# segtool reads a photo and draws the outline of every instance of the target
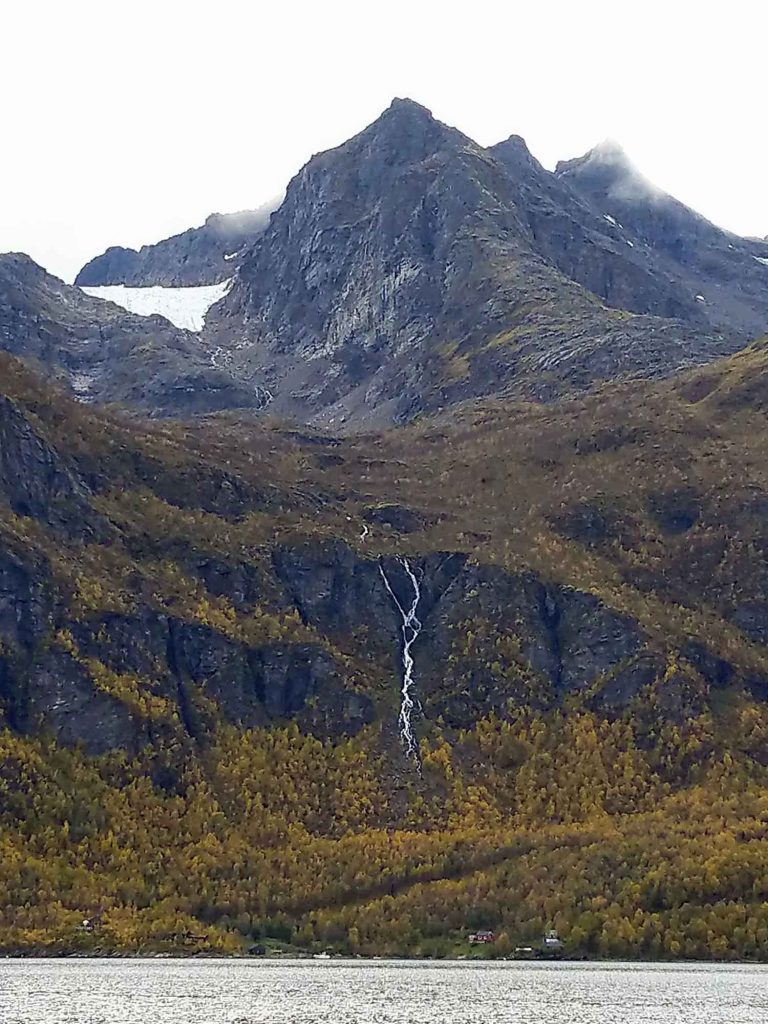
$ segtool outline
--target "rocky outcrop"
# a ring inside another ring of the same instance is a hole
[[[374,719],[373,704],[370,698],[345,684],[343,668],[319,645],[276,644],[255,648],[237,644],[208,629],[171,623],[170,666],[182,685],[197,684],[208,697],[212,698],[228,720],[243,728],[252,728],[292,719],[305,729],[323,737],[338,738],[345,735],[353,735]]]
[[[137,287],[154,286],[198,286],[215,284],[233,276],[246,251],[266,228],[271,213],[279,204],[275,201],[252,211],[229,214],[211,214],[202,225],[154,244],[142,246],[139,251],[122,247],[111,247],[85,265],[77,275],[75,285],[82,286],[124,285]]]
[[[41,560],[29,559],[5,546],[0,553],[0,641],[14,649],[25,649],[30,650],[39,644],[51,629],[54,601],[50,576],[47,565]]]
[[[418,676],[425,686],[422,698],[429,715],[441,716],[452,725],[463,728],[482,715],[531,701],[544,707],[560,700],[564,695],[588,690],[599,682],[605,686],[614,672],[645,646],[641,629],[631,620],[608,609],[596,597],[567,588],[547,586],[531,575],[513,575],[490,566],[467,565],[426,625],[414,648]]]
[[[15,514],[40,520],[52,527],[74,533],[82,539],[105,538],[110,532],[107,523],[94,512],[88,501],[87,487],[77,477],[66,461],[34,427],[29,420],[13,402],[0,394],[0,501],[5,501]]]
[[[147,723],[132,713],[124,702],[98,688],[85,667],[62,650],[50,649],[42,652],[17,680],[16,687],[25,689],[23,711],[16,705],[15,713],[25,732],[47,731],[60,743],[66,745],[81,744],[89,753],[97,755],[120,747],[133,755],[150,739]]]

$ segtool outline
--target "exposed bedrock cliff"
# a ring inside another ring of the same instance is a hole
[[[130,679],[140,680],[141,691],[168,703],[193,739],[205,739],[205,716],[213,705],[231,723],[247,728],[295,720],[302,729],[327,738],[349,735],[390,711],[400,668],[400,625],[380,575],[378,558],[364,557],[343,543],[307,543],[274,549],[273,561],[281,609],[294,609],[318,641],[245,644],[209,626],[189,622],[146,608],[134,614],[104,614],[72,620],[65,612],[48,567],[5,551],[0,562],[0,690],[6,722],[20,731],[50,730],[62,743],[81,743],[95,754],[118,746],[134,751],[166,726],[137,711],[119,690]],[[570,693],[593,691],[593,701],[607,711],[621,709],[664,672],[664,660],[632,619],[614,612],[592,595],[542,582],[532,574],[511,574],[493,566],[474,563],[460,553],[433,553],[409,559],[422,584],[421,632],[414,646],[418,732],[438,717],[447,727],[464,728],[492,710],[504,715],[522,703],[551,707]],[[727,664],[712,666],[704,644],[690,651],[689,664],[724,678],[733,670]],[[217,572],[216,589],[242,605],[242,576]],[[383,695],[350,667],[352,658],[382,672],[387,683]],[[382,560],[396,593],[407,594],[401,563],[388,556]],[[684,714],[686,694],[667,680],[669,715]],[[198,694],[215,703],[201,710]]]
[[[109,531],[107,524],[95,513],[88,502],[88,489],[64,458],[54,450],[46,439],[36,432],[31,422],[11,400],[0,394],[0,493],[15,514],[41,520],[49,526],[78,536],[82,539],[106,536]]]

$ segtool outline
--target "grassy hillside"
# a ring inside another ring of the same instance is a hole
[[[469,406],[452,426],[431,419],[391,434],[335,440],[279,425],[221,418],[143,428],[52,396],[11,359],[2,358],[0,505],[0,944],[6,952],[156,949],[237,951],[262,941],[356,952],[442,955],[464,949],[467,932],[489,926],[501,934],[494,955],[534,941],[554,925],[572,952],[615,956],[766,957],[768,933],[768,703],[768,607],[765,568],[767,346],[760,346],[665,383],[619,386],[555,407]],[[395,555],[408,555],[424,580],[424,632],[413,646],[423,715],[416,720],[422,767],[405,757],[398,739],[399,624],[378,575],[379,563],[396,572]]]

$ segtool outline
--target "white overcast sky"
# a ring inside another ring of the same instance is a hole
[[[486,145],[519,133],[545,165],[580,154],[605,137],[617,138],[646,176],[725,227],[744,234],[768,235],[768,48],[768,0],[552,0],[456,3],[422,0],[279,2],[220,0],[4,0],[0,41],[0,79],[4,151],[0,165],[0,251],[24,250],[53,272],[70,280],[81,264],[111,244],[140,246],[202,222],[207,214],[255,207],[277,194],[311,154],[341,142],[375,118],[394,96],[408,96],[428,106],[436,116]]]

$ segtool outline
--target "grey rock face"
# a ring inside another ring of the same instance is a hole
[[[345,544],[337,542],[323,545],[315,543],[306,546],[274,549],[273,560],[276,573],[284,588],[287,602],[296,608],[304,622],[335,638],[348,638],[363,631],[366,638],[364,654],[385,652],[399,659],[398,648],[401,620],[383,583],[381,572],[383,570],[401,604],[411,603],[412,589],[399,562],[390,556],[378,560],[362,558]],[[466,558],[462,553],[431,553],[412,562],[421,577],[420,619],[424,624],[460,572]]]
[[[145,607],[133,615],[109,613],[72,622],[60,614],[54,583],[45,566],[7,552],[0,561],[0,708],[11,727],[29,730],[44,724],[64,743],[81,742],[95,754],[119,745],[133,751],[148,741],[148,723],[91,679],[88,666],[94,659],[112,672],[141,679],[143,688],[171,702],[190,735],[200,737],[205,729],[190,695],[198,687],[234,725],[250,728],[293,719],[304,729],[327,738],[354,734],[378,715],[372,698],[351,683],[349,671],[321,643],[273,643],[251,647],[208,627],[171,618]],[[605,608],[596,598],[575,591],[545,586],[533,576],[513,576],[494,567],[470,564],[461,553],[432,553],[410,562],[420,579],[421,597],[418,613],[424,628],[414,646],[418,695],[428,719],[442,715],[447,723],[464,728],[491,710],[506,711],[510,702],[531,702],[525,682],[533,680],[536,701],[544,705],[557,701],[564,693],[586,689],[644,649],[643,635],[634,622]],[[401,622],[381,577],[382,568],[402,603],[411,597],[402,568],[395,558],[364,558],[342,543],[277,548],[274,565],[284,594],[276,598],[280,608],[297,610],[305,623],[351,657],[384,668],[396,694],[401,672]],[[218,593],[238,602],[243,579],[219,565],[215,577]],[[494,637],[515,636],[517,655],[499,654]],[[62,629],[73,637],[77,659],[53,640]],[[489,632],[480,645],[464,649],[464,637]],[[614,702],[632,698],[636,690],[623,688]]]
[[[119,246],[108,247],[104,253],[90,261],[80,270],[75,279],[75,285],[80,286],[95,286],[117,284],[140,283],[137,279],[140,275],[140,256],[136,250]]]
[[[247,249],[264,230],[277,201],[254,210],[231,214],[211,214],[202,225],[154,244],[142,246],[138,251],[121,247],[111,247],[85,265],[77,275],[75,282],[78,286],[126,285],[131,286],[198,286],[218,283],[233,276]]]
[[[301,726],[319,735],[336,737],[355,733],[373,719],[373,705],[369,698],[350,689],[345,684],[343,670],[321,646],[274,644],[253,649],[236,643],[207,628],[177,623],[171,623],[170,667],[173,674],[185,683],[201,685],[206,695],[214,699],[228,720],[244,728],[251,728],[294,718]]]
[[[335,150],[314,156],[289,185],[285,199],[267,222],[267,211],[210,217],[204,225],[136,252],[113,247],[82,270],[78,284],[190,285],[235,278],[227,297],[210,312],[204,334],[193,338],[159,318],[139,318],[70,290],[53,279],[33,283],[33,272],[10,257],[0,262],[0,344],[66,379],[81,400],[124,403],[155,415],[195,415],[227,409],[262,410],[339,431],[379,428],[488,396],[549,402],[618,379],[662,376],[727,355],[768,328],[768,248],[765,243],[732,237],[643,182],[616,149],[603,147],[550,173],[538,164],[516,136],[486,151],[410,100],[396,100],[375,123]]]
[[[757,240],[742,238],[719,228],[691,209],[658,189],[642,177],[616,143],[604,143],[579,158],[559,163],[554,174],[558,181],[571,189],[598,213],[615,221],[624,237],[632,241],[636,255],[681,298],[695,302],[699,308],[699,319],[715,327],[736,329],[747,339],[763,336],[768,330],[768,264],[768,244]],[[639,305],[626,305],[634,310]]]
[[[741,342],[736,336],[704,330],[701,317],[690,322],[622,313],[606,308],[579,280],[619,300],[629,286],[602,287],[599,281],[616,262],[615,280],[641,280],[653,311],[695,315],[692,299],[683,303],[644,267],[624,256],[627,246],[565,186],[552,179],[544,191],[538,185],[535,165],[518,154],[515,174],[507,145],[506,162],[439,122],[415,102],[398,100],[368,129],[337,149],[314,157],[290,183],[284,202],[245,259],[229,295],[211,311],[206,330],[212,344],[221,346],[225,363],[239,379],[259,382],[273,394],[272,411],[325,425],[375,426],[405,420],[470,398],[492,395],[550,400],[616,377],[663,375],[734,350]],[[606,227],[589,251],[601,253],[590,270],[583,241],[598,220]],[[556,212],[554,231],[541,230],[550,210]]]
[[[593,207],[580,192],[570,187],[567,176],[560,177],[544,169],[532,156],[521,138],[514,136],[490,148],[490,152],[506,167],[518,196],[518,204],[531,230],[537,250],[564,274],[604,300],[609,306],[642,314],[687,320],[708,326],[707,309],[695,299],[695,294],[649,256],[646,248],[638,244],[633,234],[612,217]]]
[[[468,565],[446,593],[414,646],[418,677],[424,681],[424,703],[430,715],[440,715],[459,728],[483,714],[506,710],[508,703],[535,702],[546,706],[568,693],[587,690],[605,675],[606,679],[643,646],[643,636],[636,623],[606,608],[597,598],[571,589],[545,586],[532,575],[511,575],[494,567]],[[499,646],[498,638],[508,641]]]
[[[97,688],[84,668],[64,651],[50,650],[39,655],[26,673],[27,687],[24,720],[25,730],[32,731],[41,726],[51,731],[59,743],[67,745],[83,744],[89,753],[97,755],[112,749],[123,748],[134,754],[148,739],[145,723],[131,714],[125,704]]]
[[[41,641],[51,627],[53,604],[49,574],[44,564],[26,559],[9,550],[3,550],[0,554],[0,637],[15,648],[32,648]]]
[[[643,688],[664,675],[664,661],[648,651],[641,628],[629,618],[611,610],[595,597],[572,589],[545,585],[532,574],[514,575],[492,566],[468,563],[464,555],[446,553],[410,561],[420,580],[422,596],[417,613],[423,628],[413,647],[417,695],[427,719],[440,718],[456,728],[468,728],[479,717],[493,711],[507,713],[511,704],[532,703],[550,707],[569,693],[585,692],[596,686],[595,703],[613,711],[627,706]],[[384,657],[394,672],[400,672],[400,622],[381,584],[377,561],[361,558],[343,544],[322,547],[281,549],[277,567],[288,594],[306,622],[349,645],[349,637],[365,636],[365,655]],[[404,602],[412,595],[394,558],[381,561],[400,601]],[[712,657],[699,645],[699,660]]]

